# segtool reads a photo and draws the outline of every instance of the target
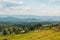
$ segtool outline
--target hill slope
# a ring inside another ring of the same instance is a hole
[[[7,38],[9,40],[60,40],[60,32],[56,32],[52,30],[43,30],[39,32],[38,33],[38,29],[37,31],[32,31],[28,33],[25,34],[15,35],[4,36],[0,36],[0,40],[5,39],[3,38]]]

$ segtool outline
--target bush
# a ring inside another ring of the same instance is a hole
[[[7,32],[5,31],[3,31],[3,35],[7,35]]]

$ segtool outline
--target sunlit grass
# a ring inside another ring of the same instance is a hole
[[[15,35],[11,35],[7,36],[9,35],[5,36],[0,36],[0,40],[6,39],[11,40],[60,40],[60,32],[56,32],[52,30],[44,30],[40,31],[34,30],[36,31],[32,31],[24,34]]]

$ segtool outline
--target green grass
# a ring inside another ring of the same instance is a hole
[[[14,35],[4,36],[0,36],[0,40],[2,40],[6,38],[6,39],[11,40],[60,40],[60,32],[56,32],[52,30],[43,30],[38,32],[38,30],[34,30],[36,31],[32,31],[28,33],[24,34]]]

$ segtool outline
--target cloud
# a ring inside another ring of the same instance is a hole
[[[0,9],[3,8],[2,4],[1,6],[0,4]]]
[[[20,6],[23,6],[24,2],[23,1],[15,0],[0,0],[0,11],[9,11],[14,10],[21,9],[24,8]]]
[[[60,1],[60,0],[47,0],[50,2],[56,2]]]
[[[24,4],[21,0],[19,3],[20,4]]]
[[[7,3],[18,4],[23,4],[23,1],[13,0],[0,0],[1,3]]]
[[[54,16],[54,15],[57,16],[60,15],[60,6],[59,5],[57,6],[57,5],[53,5],[51,4],[51,5],[48,4],[48,5],[45,2],[41,2],[41,3],[39,2],[39,3],[35,3],[35,2],[29,3],[27,2],[25,3],[23,1],[19,1],[19,0],[0,0],[0,14],[6,14],[6,15],[37,15],[37,16]],[[56,2],[57,0],[49,0],[49,2]],[[59,1],[59,0],[58,0]]]
[[[14,6],[23,5],[24,4],[23,1],[11,0],[0,0],[0,5],[5,6]]]
[[[20,11],[18,10],[14,11],[8,11],[0,12],[1,14],[12,15],[30,15],[43,16],[60,16],[60,9],[59,11],[57,10],[31,10],[27,11],[23,10]]]
[[[23,1],[15,0],[0,0],[0,11],[18,11],[25,10],[26,11],[32,9],[29,7],[24,6],[24,2]]]

